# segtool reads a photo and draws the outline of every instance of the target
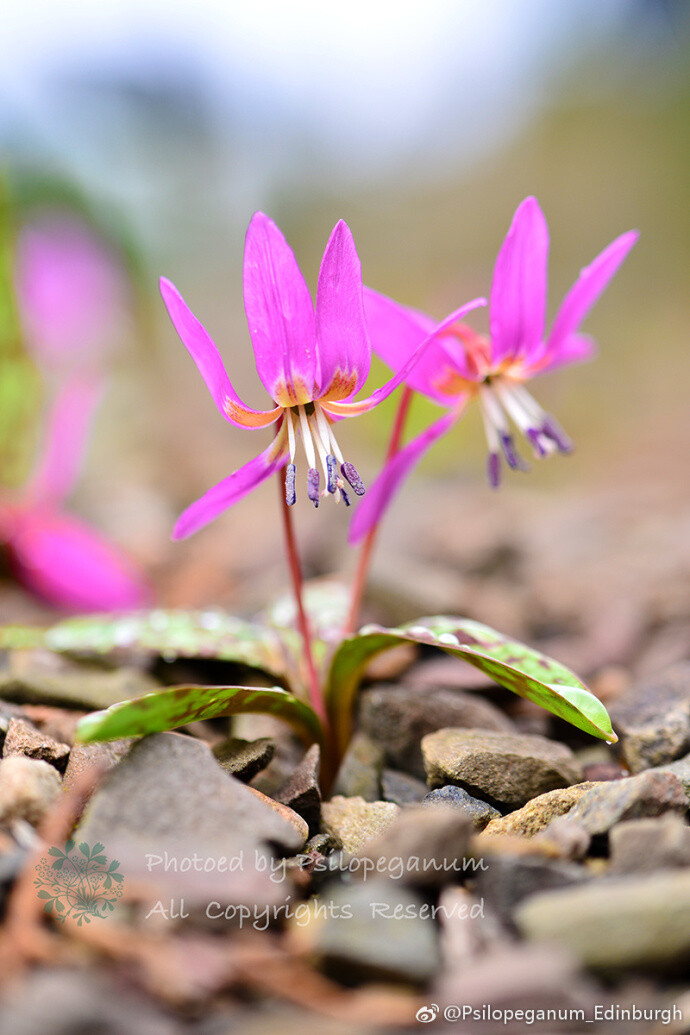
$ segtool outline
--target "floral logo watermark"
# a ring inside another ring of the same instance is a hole
[[[120,864],[117,859],[109,862],[104,852],[104,845],[100,843],[90,846],[85,841],[78,845],[71,839],[65,843],[64,850],[53,846],[37,865],[34,883],[38,890],[38,898],[45,900],[43,911],[63,923],[68,917],[80,925],[90,922],[92,918],[104,918],[112,912],[123,891],[124,877],[118,870]]]

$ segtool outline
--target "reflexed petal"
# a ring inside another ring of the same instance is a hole
[[[199,499],[184,511],[178,520],[173,531],[172,539],[185,539],[212,521],[221,513],[240,500],[286,463],[289,457],[285,449],[285,437],[281,434],[265,451],[210,489]]]
[[[165,278],[160,278],[161,293],[171,319],[183,343],[189,351],[219,410],[228,421],[237,426],[251,428],[264,427],[276,421],[282,413],[280,406],[265,412],[252,409],[242,402],[232,386],[217,347],[204,327],[191,311],[174,285]]]
[[[424,454],[460,417],[464,408],[464,403],[445,414],[387,462],[381,473],[367,491],[366,495],[359,504],[350,527],[349,542],[354,544],[378,524],[407,476]]]
[[[486,300],[478,297],[455,311],[434,327],[432,333],[420,343],[416,350],[394,377],[364,400],[353,402],[327,402],[322,404],[322,408],[331,416],[342,417],[356,416],[372,409],[384,400],[406,379],[417,363],[424,355],[427,348],[433,345],[437,337],[443,330],[459,320],[472,310],[486,304]]]
[[[507,235],[498,255],[494,271],[490,302],[490,325],[493,361],[498,362],[506,358],[524,356],[540,343],[543,337],[546,300],[548,247],[549,243],[547,223],[535,197],[528,197],[518,207]]]
[[[435,330],[435,322],[428,316],[398,304],[391,299],[365,286],[364,291],[364,304],[368,330],[373,351],[394,371],[398,371],[411,357],[421,342]],[[444,371],[455,371],[455,364],[450,364],[448,354],[437,341],[432,341],[409,373],[406,382],[409,387],[425,395],[442,405],[448,404],[448,395],[439,391],[435,385],[444,378]]]
[[[22,494],[24,499],[33,503],[60,504],[71,490],[77,478],[87,438],[89,425],[95,409],[102,395],[102,383],[97,379],[78,375],[62,387],[53,403],[47,422],[43,451]]]
[[[151,595],[145,580],[130,559],[112,543],[89,526],[68,514],[48,509],[14,511],[13,533],[8,545],[13,566],[20,581],[36,594],[55,606],[76,611],[120,610],[141,607],[149,603]]]
[[[358,391],[367,379],[371,362],[371,348],[368,338],[363,305],[361,265],[349,227],[341,219],[333,230],[325,250],[319,274],[316,307],[316,335],[319,358],[321,394],[334,399],[346,399]]]
[[[595,341],[588,335],[582,334],[572,334],[555,347],[545,348],[543,355],[529,364],[529,376],[535,376],[555,369],[561,366],[574,363],[584,362],[590,359],[595,355],[597,348]]]
[[[245,308],[259,377],[273,399],[284,406],[311,401],[318,396],[320,383],[313,306],[309,291],[292,252],[276,224],[260,211],[252,217],[246,236],[243,279]]]
[[[577,280],[566,296],[555,319],[546,350],[558,349],[577,329],[589,310],[598,299],[640,236],[637,231],[630,231],[617,238],[595,258],[591,264],[583,268]]]

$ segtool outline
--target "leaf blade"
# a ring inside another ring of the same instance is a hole
[[[321,742],[321,727],[317,716],[307,704],[280,688],[201,686],[194,685],[169,688],[116,704],[104,710],[86,716],[77,724],[76,739],[82,743],[131,737],[166,731],[198,720],[243,713],[264,713],[271,714],[289,723],[306,743]]]

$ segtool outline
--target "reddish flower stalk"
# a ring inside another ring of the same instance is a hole
[[[375,543],[380,525],[380,521],[370,529],[365,538],[360,551],[352,589],[350,609],[345,629],[346,634],[351,635],[356,632]],[[384,462],[387,464],[399,451],[413,395],[413,390],[406,386],[403,390],[393,424]]]
[[[302,572],[292,520],[292,513],[288,503],[285,485],[287,474],[283,472],[282,484],[279,483],[279,489],[286,553],[296,607],[297,623],[303,642],[305,660],[309,682],[308,687],[310,704],[321,720],[325,731],[328,729],[328,721],[320,685],[313,658],[309,620],[304,607],[302,592]]]

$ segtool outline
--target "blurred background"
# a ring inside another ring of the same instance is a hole
[[[172,278],[219,345],[236,388],[251,405],[268,403],[256,375],[241,302],[242,247],[246,225],[256,208],[268,212],[283,229],[312,288],[329,230],[341,216],[352,227],[368,285],[440,317],[474,295],[488,292],[495,257],[519,200],[533,192],[545,210],[551,233],[550,316],[582,266],[625,229],[640,228],[641,240],[584,327],[601,345],[598,359],[533,382],[534,394],[577,441],[576,455],[533,465],[530,476],[510,475],[498,495],[484,486],[484,434],[475,411],[430,454],[392,511],[377,559],[370,608],[394,618],[454,608],[521,635],[610,637],[586,666],[615,663],[645,627],[646,652],[687,652],[690,578],[687,387],[690,373],[688,334],[690,80],[688,3],[671,0],[432,0],[426,3],[352,0],[346,7],[307,0],[199,1],[193,6],[161,0],[68,0],[60,5],[34,0],[7,9],[0,41],[0,121],[8,228],[6,262],[27,224],[67,213],[86,221],[128,281],[102,375],[108,385],[92,422],[84,471],[64,506],[121,547],[145,573],[159,602],[174,605],[225,604],[247,613],[283,581],[275,484],[269,483],[188,542],[171,544],[170,529],[183,507],[262,448],[269,433],[236,430],[223,422],[168,319],[156,288],[160,273]],[[309,574],[351,569],[343,508],[296,508]],[[394,401],[348,425],[338,437],[366,479],[379,470],[394,407]],[[36,400],[9,437],[28,454],[38,448],[53,376],[41,371],[42,389],[27,374],[21,398]],[[35,602],[6,579],[0,610],[5,621],[38,614]],[[410,433],[435,419],[431,403],[416,403]],[[8,498],[22,479],[6,461],[3,477]],[[375,363],[370,386],[386,375]]]

